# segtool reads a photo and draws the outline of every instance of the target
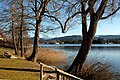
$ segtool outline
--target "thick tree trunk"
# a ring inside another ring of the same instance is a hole
[[[43,16],[45,11],[45,7],[46,7],[49,1],[46,0],[42,2],[44,3],[41,4],[41,6],[38,10],[37,7],[37,0],[35,0],[35,10],[34,10],[36,18],[36,24],[35,37],[34,42],[33,51],[31,55],[27,60],[31,61],[36,62],[38,51],[39,40],[40,38],[39,39],[40,30],[40,26],[42,19]],[[40,9],[41,9],[41,10],[40,11]]]
[[[87,27],[86,29],[86,24],[87,24],[85,20],[84,22],[85,18],[84,19],[82,23],[82,26],[83,30],[82,28],[83,36],[83,40],[81,46],[77,55],[75,59],[72,64],[67,71],[68,72],[73,74],[77,76],[78,76],[79,72],[80,73],[84,63],[86,59],[89,52],[89,50],[91,47],[95,33],[96,33],[97,23],[97,21],[95,17],[91,17],[90,26],[88,32],[86,31]]]
[[[68,72],[73,74],[77,76],[78,76],[79,72],[80,72],[85,61],[89,52],[89,50],[91,47],[91,46],[93,39],[91,39],[87,38],[87,40],[84,40],[84,38],[78,53],[72,64],[67,71]],[[95,36],[93,34],[92,38]],[[90,34],[91,35],[90,33],[88,36],[88,38]]]
[[[103,14],[108,0],[101,0],[100,6],[99,7],[97,11],[95,13],[94,7],[96,0],[93,1],[95,2],[91,2],[89,6],[88,4],[89,8],[87,12],[86,9],[86,5],[84,1],[81,1],[81,7],[82,23],[82,28],[83,42],[82,41],[81,47],[75,59],[70,67],[67,71],[68,72],[70,72],[75,75],[78,76],[81,71],[81,70],[86,59],[88,54],[89,50],[91,47],[93,40],[94,37],[96,32],[98,22],[101,18]],[[87,19],[86,19],[88,12],[90,17],[90,22],[89,29],[86,28],[88,28],[87,25]]]
[[[80,48],[78,53],[75,59],[74,60],[74,61],[70,67],[67,71],[68,72],[70,72],[74,74],[75,75],[77,75],[78,71],[80,71],[82,67],[84,62],[85,62],[89,49],[90,45],[87,45],[89,44],[83,41],[81,45],[81,48]]]
[[[37,58],[38,51],[39,39],[40,28],[40,24],[38,20],[37,19],[36,26],[35,35],[34,42],[33,51],[31,55],[28,59],[30,61],[31,61],[35,62]]]
[[[40,25],[42,17],[43,16],[39,16],[39,11],[37,11],[35,12],[36,16],[36,27],[34,40],[33,51],[31,55],[27,60],[31,61],[36,62],[38,51],[39,39],[40,29]]]

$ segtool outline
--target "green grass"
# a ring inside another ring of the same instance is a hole
[[[4,79],[2,80],[6,79],[11,80],[39,80],[40,73],[39,72],[39,65],[35,63],[25,60],[17,60],[5,58],[0,58],[0,79]],[[5,51],[6,50],[10,50],[8,49],[0,48],[0,55],[3,55],[3,49]]]
[[[17,57],[20,59],[12,59],[6,58],[2,58],[4,54],[4,52],[6,52],[13,55],[14,54],[14,51],[12,49],[6,48],[0,48],[0,80],[2,79],[5,80],[3,79],[8,80],[39,80],[40,76],[40,68],[38,64],[25,60],[22,58],[18,56]],[[44,63],[53,65],[54,64],[58,65],[56,64],[58,63],[60,65],[62,65],[62,63],[65,63],[66,59],[66,57],[64,53],[63,52],[59,52],[48,49],[43,48],[39,50],[38,56],[38,60],[39,60]],[[29,50],[28,50],[26,54],[26,56],[29,56],[32,51],[31,50],[33,49]],[[44,70],[49,70],[48,68],[44,68]],[[17,55],[14,55],[15,56]]]

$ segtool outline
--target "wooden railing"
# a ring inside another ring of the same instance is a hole
[[[84,80],[82,79],[81,79],[75,76],[61,70],[55,67],[52,67],[42,63],[40,63],[40,80]],[[44,69],[45,68],[47,69]]]

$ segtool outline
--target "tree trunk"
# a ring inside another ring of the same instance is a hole
[[[83,30],[82,28],[83,36],[83,40],[81,46],[77,55],[75,59],[72,64],[67,71],[68,72],[73,74],[77,76],[78,76],[79,72],[80,73],[84,63],[86,59],[89,52],[89,50],[91,47],[95,33],[96,33],[97,23],[97,21],[95,21],[95,17],[92,17],[90,22],[90,26],[88,32],[86,32],[86,21],[85,23],[83,20],[82,25]]]
[[[23,21],[24,17],[23,19],[24,15],[23,17],[24,12],[23,5],[23,0],[22,0],[21,7],[22,8],[21,19],[20,32],[20,45],[21,49],[20,47],[21,55],[21,57],[24,57],[24,52],[23,39],[23,25],[24,19]]]
[[[35,62],[37,58],[38,51],[39,39],[40,28],[40,24],[39,20],[37,20],[36,25],[35,35],[34,42],[33,50],[32,55],[27,59],[30,61],[31,61]]]
[[[17,52],[19,54],[19,50],[20,50],[20,37],[19,36],[17,37]],[[19,35],[19,34],[18,34]]]
[[[43,16],[39,16],[39,11],[37,11],[35,12],[36,16],[36,25],[35,36],[34,40],[33,51],[31,55],[27,60],[31,61],[36,62],[38,51],[39,40],[40,26],[41,21],[42,17]]]
[[[15,51],[15,55],[17,55],[17,48],[15,39],[14,30],[14,23],[12,19],[12,37],[14,48]]]
[[[41,3],[41,8],[40,6],[38,10],[37,7],[37,2],[39,1],[35,0],[35,11],[34,9],[36,20],[36,25],[35,36],[33,50],[32,55],[27,59],[34,62],[36,62],[38,52],[39,38],[40,40],[39,36],[40,30],[40,26],[42,19],[43,16],[46,9],[46,7],[48,3],[50,0],[46,1],[48,0],[44,0],[42,4]]]
[[[69,69],[68,68],[67,72],[72,73],[77,76],[79,75],[77,74],[81,71],[83,64],[85,61],[87,57],[89,50],[91,47],[91,46],[93,39],[90,40],[91,39],[87,38],[88,40],[83,40],[81,46],[77,55]],[[90,33],[88,36],[88,38],[90,34],[91,35]],[[94,37],[94,36],[93,35],[93,37]]]
[[[22,24],[21,22],[20,33],[20,45],[21,57],[24,57],[24,52],[23,49],[24,51],[23,46],[23,31]]]

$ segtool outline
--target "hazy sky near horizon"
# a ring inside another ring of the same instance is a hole
[[[117,16],[113,18],[107,18],[109,19],[99,21],[98,26],[96,33],[96,35],[120,35],[120,15],[118,16]],[[67,33],[63,33],[59,32],[55,35],[49,36],[52,37],[60,37],[64,36],[77,35],[81,35],[82,33],[81,26],[77,26],[73,29],[68,30],[68,32]]]

